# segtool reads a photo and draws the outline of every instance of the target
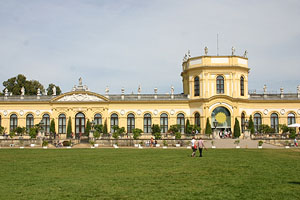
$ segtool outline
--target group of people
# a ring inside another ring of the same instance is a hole
[[[231,138],[232,136],[232,134],[230,130],[226,131],[228,130],[224,130],[219,132],[219,137],[222,138]]]
[[[196,156],[197,149],[198,149],[200,154],[199,157],[202,157],[202,152],[204,147],[206,150],[205,144],[204,146],[204,142],[200,136],[199,140],[196,140],[194,136],[191,141],[192,148],[192,152],[193,151],[191,156],[194,157]]]

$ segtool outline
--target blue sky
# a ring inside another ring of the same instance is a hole
[[[296,88],[300,83],[300,59],[299,55],[300,49],[300,1],[233,1],[211,0],[204,1],[196,0],[114,0],[28,0],[24,1],[10,0],[0,0],[0,83],[20,73],[31,79],[39,80],[45,87],[51,82],[59,85],[64,92],[70,91],[74,85],[78,83],[79,76],[83,78],[83,83],[89,86],[91,91],[103,94],[107,85],[112,93],[120,93],[123,86],[126,93],[136,92],[139,84],[142,88],[142,93],[153,93],[153,88],[157,87],[160,93],[168,93],[172,84],[176,93],[182,93],[181,65],[184,54],[190,49],[192,56],[198,56],[204,53],[204,47],[208,46],[210,55],[216,55],[216,35],[219,34],[219,55],[230,55],[232,46],[236,47],[236,54],[241,55],[248,49],[249,66],[251,70],[249,76],[249,89],[262,90],[264,84],[268,85],[268,90],[279,91],[279,87],[284,87],[285,92],[296,92]]]

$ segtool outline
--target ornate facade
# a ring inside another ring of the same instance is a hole
[[[73,132],[78,133],[83,132],[87,119],[94,120],[98,124],[103,124],[106,120],[109,131],[114,124],[125,128],[127,132],[131,132],[133,128],[140,128],[146,133],[151,133],[151,124],[160,124],[163,133],[167,131],[171,124],[180,124],[183,132],[187,118],[193,124],[201,126],[203,131],[208,117],[211,122],[218,121],[217,129],[233,129],[235,117],[239,119],[243,131],[245,122],[252,114],[257,131],[261,124],[268,124],[278,132],[278,124],[300,123],[300,89],[294,94],[285,94],[282,89],[280,94],[268,94],[265,86],[263,94],[248,93],[248,77],[249,73],[248,60],[245,55],[242,57],[233,55],[229,56],[210,56],[193,57],[186,56],[182,65],[183,94],[174,94],[172,88],[170,94],[157,94],[157,89],[151,94],[141,94],[140,89],[138,94],[124,94],[124,89],[120,95],[110,95],[108,90],[102,95],[89,91],[87,87],[82,85],[82,81],[71,91],[58,96],[44,96],[39,92],[37,96],[25,96],[23,91],[21,96],[10,96],[7,91],[4,96],[0,98],[0,118],[1,126],[6,127],[8,132],[19,126],[29,128],[43,120],[46,132],[48,132],[51,118],[55,120],[56,132],[62,134],[66,133],[67,121],[71,119]]]

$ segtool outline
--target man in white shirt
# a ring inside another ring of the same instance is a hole
[[[197,147],[195,137],[193,137],[191,141],[192,151],[193,149],[192,155],[190,156],[195,157],[196,151],[197,151]]]

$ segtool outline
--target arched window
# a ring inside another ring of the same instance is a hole
[[[218,78],[216,79],[217,83],[217,94],[223,94],[224,92],[224,77],[220,75],[216,77]]]
[[[43,123],[44,125],[43,124],[43,129],[45,133],[45,134],[50,133],[50,116],[48,114],[44,114],[42,118]]]
[[[202,126],[201,125],[200,122],[200,115],[197,111],[195,114],[195,120],[194,124],[198,127]]]
[[[161,133],[167,133],[168,129],[168,115],[164,113],[162,115],[161,113],[160,119],[160,123]]]
[[[132,132],[135,127],[135,118],[133,114],[128,114],[127,119],[127,133],[132,133]]]
[[[255,113],[254,115],[254,119],[253,123],[254,121],[254,126],[255,132],[259,132],[260,131],[260,127],[262,123],[261,115],[259,113]]]
[[[181,125],[180,126],[180,132],[183,133],[184,133],[185,127],[185,119],[184,114],[181,113],[177,115],[177,124]]]
[[[10,117],[10,132],[14,131],[17,127],[18,123],[18,119],[16,114],[12,114]]]
[[[85,116],[84,114],[80,112],[81,113],[77,113],[75,117],[75,133],[77,137],[83,135],[85,132]]]
[[[101,114],[97,113],[97,115],[96,113],[94,117],[95,125],[101,125],[102,123],[102,118]]]
[[[113,127],[116,126],[118,126],[118,115],[116,114],[112,114],[111,117],[111,123],[110,121],[111,127],[111,133],[114,133],[115,131]]]
[[[295,114],[293,113],[289,113],[288,116],[288,125],[296,123],[295,122]]]
[[[244,96],[244,79],[243,75],[240,79],[240,90],[241,96]]]
[[[26,117],[26,131],[29,132],[30,131],[30,127],[31,129],[34,125],[34,118],[32,114],[28,114]]]
[[[241,123],[242,133],[244,133],[245,129],[245,115],[243,112],[241,115]]]
[[[272,127],[277,134],[278,132],[278,115],[276,113],[272,113],[271,116],[271,129]]]
[[[197,75],[194,79],[194,96],[199,96],[200,92],[199,83],[199,78]]]
[[[66,118],[65,114],[61,114],[59,115],[58,124],[58,133],[61,134],[65,134],[66,132]]]
[[[151,126],[152,124],[151,115],[148,113],[144,115],[144,133],[151,133]]]

